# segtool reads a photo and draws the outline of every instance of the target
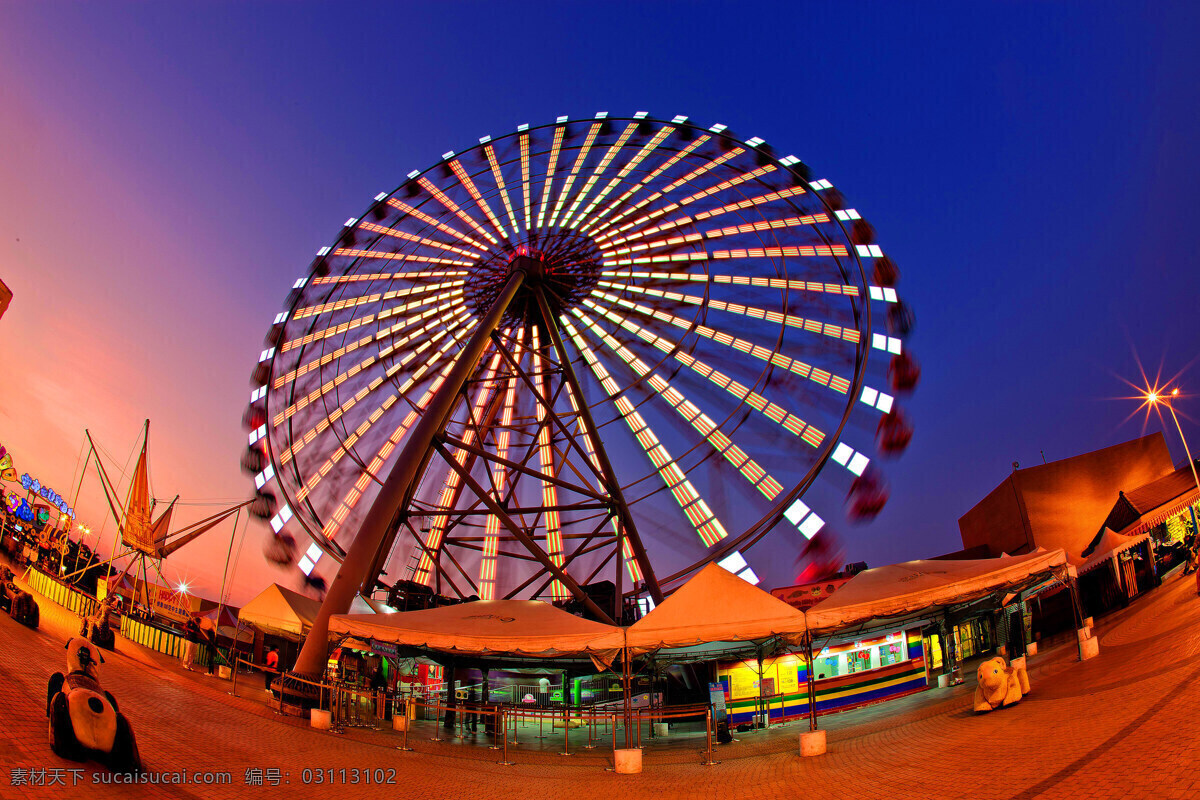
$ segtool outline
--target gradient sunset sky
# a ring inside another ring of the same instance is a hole
[[[183,495],[185,522],[248,495],[253,486],[237,466],[246,441],[240,422],[261,341],[293,281],[373,195],[484,135],[603,110],[719,122],[800,156],[836,185],[873,224],[902,271],[901,287],[918,316],[912,347],[923,365],[923,381],[909,407],[916,425],[915,442],[889,473],[893,500],[868,528],[841,527],[849,558],[879,565],[958,549],[957,519],[1019,463],[1029,466],[1163,429],[1128,400],[1140,371],[1180,377],[1184,432],[1200,446],[1198,221],[1200,217],[1200,56],[1200,13],[1194,3],[807,4],[727,3],[60,4],[0,2],[0,277],[15,293],[0,326],[0,438],[17,465],[70,498],[87,427],[120,465],[127,461],[143,420],[151,418],[152,487],[159,498]],[[173,557],[166,571],[215,597],[230,538],[228,525]],[[295,581],[264,563],[261,526],[251,525],[239,553],[231,601],[241,604],[272,580]],[[99,532],[107,515],[94,473],[85,478],[79,517]],[[1184,453],[1172,425],[1165,436],[1177,461]]]

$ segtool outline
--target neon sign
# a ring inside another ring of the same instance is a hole
[[[65,514],[72,519],[76,518],[75,512],[60,495],[48,487],[42,485],[38,480],[31,478],[30,474],[26,473],[21,476],[20,482],[23,488],[46,499],[61,512]]]

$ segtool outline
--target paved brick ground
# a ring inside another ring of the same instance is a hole
[[[228,785],[119,786],[93,783],[111,775],[94,764],[76,764],[59,759],[49,751],[44,711],[46,679],[65,665],[63,642],[78,629],[77,617],[42,601],[43,626],[34,632],[0,616],[0,798],[67,797],[259,798],[264,797],[509,798],[568,797],[574,800],[670,796],[779,798],[859,796],[897,798],[1200,798],[1196,759],[1200,725],[1200,603],[1190,579],[1175,579],[1123,611],[1100,622],[1101,656],[1084,664],[1077,661],[1073,643],[1050,648],[1030,661],[1033,692],[1016,707],[977,717],[970,711],[971,685],[925,692],[896,701],[821,719],[830,739],[827,756],[802,760],[795,753],[799,722],[747,734],[716,750],[717,766],[700,765],[703,733],[673,731],[669,739],[646,742],[644,774],[624,777],[607,772],[608,749],[585,750],[586,731],[571,732],[571,757],[560,756],[563,731],[546,728],[540,740],[535,722],[518,728],[508,754],[516,766],[499,766],[482,733],[433,743],[434,723],[418,723],[410,738],[416,752],[398,752],[399,736],[391,731],[354,728],[341,736],[312,730],[303,720],[274,713],[258,678],[239,679],[239,697],[230,696],[231,683],[182,670],[177,663],[121,639],[100,674],[132,722],[149,771],[228,771]],[[279,770],[279,786],[248,785],[247,769]],[[66,785],[14,785],[15,770],[48,770],[35,776]],[[305,785],[304,769],[338,771],[323,785]],[[363,781],[365,770],[382,770],[393,784],[379,788]]]

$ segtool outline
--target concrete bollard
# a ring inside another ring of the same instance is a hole
[[[951,686],[953,681],[953,675],[949,673],[938,675],[937,680],[938,688],[947,688]]]
[[[231,670],[229,666],[224,665],[220,665],[218,668],[218,676],[220,679],[229,680],[231,679]]]
[[[310,719],[310,726],[319,730],[332,730],[331,712],[315,708],[311,710]]]
[[[1079,643],[1079,657],[1081,661],[1085,661],[1099,655],[1099,641],[1094,637],[1089,637],[1080,638]]]
[[[632,748],[628,749],[618,749],[614,750],[614,769],[617,774],[638,774],[642,772],[642,750],[637,748]]]
[[[407,715],[403,714],[396,715],[393,715],[392,722],[393,730],[400,732],[408,730],[408,726],[409,720]]]
[[[1031,642],[1026,649],[1026,656],[1033,656],[1037,655],[1038,650],[1038,646],[1037,642]]]
[[[801,732],[799,737],[800,753],[801,757],[809,757],[821,755],[826,753],[827,743],[826,732],[823,728],[815,731],[807,731]]]
[[[667,737],[669,733],[669,723],[665,722],[655,722],[653,725],[653,732],[656,737]]]
[[[1089,616],[1083,620],[1083,626],[1090,629],[1094,626],[1094,622],[1093,617]]]
[[[1077,630],[1077,637],[1080,642],[1084,640],[1092,637],[1092,629],[1090,626],[1086,626]]]

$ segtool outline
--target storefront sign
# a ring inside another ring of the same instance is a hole
[[[378,654],[395,658],[398,658],[398,648],[395,643],[385,642],[372,638],[369,644],[371,651]]]
[[[66,501],[59,495],[48,487],[44,486],[37,480],[33,478],[26,472],[21,477],[20,483],[26,490],[44,498],[70,518],[74,519],[76,515],[74,509],[69,507]]]

